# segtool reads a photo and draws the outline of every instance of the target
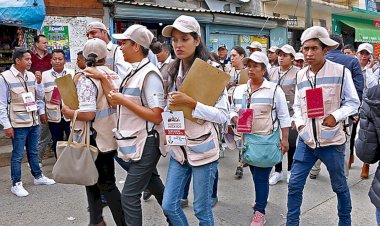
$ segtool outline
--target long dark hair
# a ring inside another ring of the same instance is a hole
[[[207,61],[210,57],[209,51],[208,51],[200,37],[196,32],[189,33],[195,40],[199,39],[200,40],[200,44],[196,47],[193,59],[192,59],[191,63],[193,63],[196,58],[199,58],[205,61]],[[167,93],[169,92],[169,88],[172,87],[177,78],[180,64],[180,60],[177,56],[176,59],[169,65],[168,70],[168,86],[166,92]]]

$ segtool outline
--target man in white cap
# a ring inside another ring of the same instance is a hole
[[[279,85],[282,89],[284,91],[290,116],[294,115],[292,107],[293,106],[295,90],[296,80],[296,75],[299,70],[298,67],[293,66],[293,62],[295,54],[295,51],[293,47],[287,44],[276,50],[276,54],[278,57],[279,66],[272,68],[269,72],[269,77],[271,81]],[[287,169],[286,180],[288,183],[290,176],[290,172],[292,165],[293,158],[296,147],[296,142],[298,134],[295,128],[290,128],[289,130],[288,143],[289,141],[288,160],[288,165]],[[275,165],[275,172],[271,176],[269,180],[269,185],[275,185],[284,178],[282,171],[282,162]]]
[[[303,53],[297,52],[295,55],[293,63],[294,65],[301,69],[304,67],[304,57]]]
[[[123,78],[129,73],[131,69],[131,65],[128,63],[124,61],[123,53],[121,51],[119,46],[115,44],[112,43],[111,39],[106,27],[103,23],[95,21],[88,24],[86,28],[86,32],[88,39],[97,38],[98,38],[106,42],[107,46],[108,53],[106,59],[106,66],[117,73],[121,78]]]
[[[249,49],[250,53],[250,55],[254,53],[256,51],[260,51],[261,53],[262,49],[262,44],[256,41],[253,41],[250,45],[245,48],[248,49]]]
[[[267,57],[268,55],[269,62],[272,68],[278,66],[278,57],[276,53],[276,50],[279,49],[277,46],[272,46],[268,49],[267,53]]]
[[[360,44],[357,51],[357,55],[362,71],[364,78],[364,95],[368,89],[378,84],[379,84],[379,76],[380,78],[379,72],[379,68],[375,62],[373,55],[373,46],[369,43],[364,43]]]
[[[350,194],[346,178],[344,174],[344,158],[346,137],[343,129],[344,125],[343,120],[349,116],[357,112],[360,102],[352,80],[350,71],[343,66],[325,59],[324,56],[328,50],[335,49],[340,45],[330,38],[326,29],[319,26],[314,26],[305,30],[301,37],[301,43],[303,47],[303,52],[309,66],[302,69],[297,73],[297,82],[293,107],[295,124],[299,134],[299,141],[295,152],[288,189],[288,201],[287,226],[300,225],[300,210],[302,202],[303,190],[309,173],[315,162],[319,159],[325,164],[329,172],[332,188],[337,195],[338,203],[339,226],[351,225],[351,212],[352,208]]]

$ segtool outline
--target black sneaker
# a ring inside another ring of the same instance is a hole
[[[311,174],[309,174],[309,178],[312,179],[316,179],[317,177],[317,175]]]
[[[146,201],[152,196],[151,192],[147,189],[143,192],[143,200]]]
[[[243,175],[243,167],[237,167],[235,174],[235,178],[237,179],[241,179]]]

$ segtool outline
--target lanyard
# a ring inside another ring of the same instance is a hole
[[[252,92],[249,92],[249,88],[247,85],[247,88],[245,92],[243,93],[242,104],[242,108],[246,109],[244,108],[250,108],[251,101],[251,97],[253,94],[254,93],[258,91],[262,88],[261,86],[257,89]],[[249,84],[248,84],[249,86],[251,85]]]
[[[14,75],[15,74],[11,71],[13,75],[16,76],[27,93],[28,91],[29,93],[27,84],[26,82],[28,81],[28,77],[26,73],[26,77],[25,75],[26,79],[23,78],[25,77],[20,74],[22,73],[20,73],[16,75]]]
[[[280,68],[279,66],[278,75],[278,85],[282,86],[283,81],[284,83],[285,78],[290,70],[294,67],[293,66],[292,64],[288,70],[284,72],[283,76],[280,75]]]
[[[240,75],[242,69],[239,69],[234,68],[234,82],[238,83],[238,79]],[[239,72],[237,71],[239,70]]]
[[[150,63],[150,61],[147,62],[143,65],[141,67],[137,66],[139,67],[134,71],[132,70],[123,80],[120,86],[119,91],[121,94],[122,92],[122,90],[124,86],[128,81],[131,78],[140,70]]]
[[[306,75],[311,87],[314,88],[316,88],[317,84],[317,75],[319,71],[323,68],[326,62],[325,60],[324,63],[320,69],[315,73],[314,79],[314,83],[312,82],[310,77],[309,75],[311,67],[312,66],[309,66],[306,72]]]

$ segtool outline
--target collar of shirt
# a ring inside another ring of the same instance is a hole
[[[107,50],[110,51],[112,49],[113,45],[112,41],[110,41],[107,45]]]
[[[266,88],[270,88],[271,86],[269,85],[271,85],[269,81],[264,78],[264,80],[260,87],[258,88],[261,89]],[[250,80],[248,80],[247,85],[247,90],[250,94],[251,93],[251,89]]]
[[[27,71],[23,72],[25,73],[23,74],[14,67],[14,64],[13,64],[10,69],[10,71],[11,71],[13,75],[17,77],[18,76],[22,78],[27,81],[28,80]]]
[[[132,70],[135,71],[139,68],[144,65],[149,61],[148,58],[143,58],[141,62],[137,62],[131,63],[132,67]]]
[[[158,65],[157,65],[160,70],[164,65],[169,64],[172,58],[171,59],[171,55],[170,53],[168,57],[163,63],[159,62],[158,61]]]
[[[34,55],[41,59],[42,59],[49,54],[47,51],[44,53],[43,57],[40,57],[40,56],[35,48],[32,52]]]
[[[57,78],[62,76],[66,75],[66,70],[65,67],[62,71],[62,72],[59,73],[54,70],[54,68],[52,68],[51,71],[52,75]]]

